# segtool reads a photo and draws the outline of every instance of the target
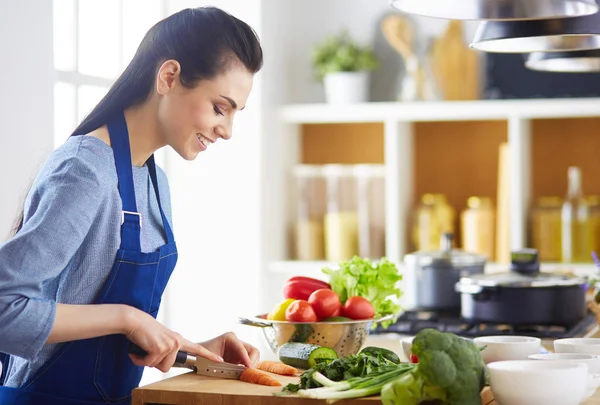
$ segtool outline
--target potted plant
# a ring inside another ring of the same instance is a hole
[[[369,46],[360,46],[351,38],[345,29],[339,34],[328,37],[321,42],[315,45],[312,62],[317,78],[324,83],[325,93],[327,102],[338,104],[364,102],[368,101],[369,79],[369,72],[377,68],[379,63]]]

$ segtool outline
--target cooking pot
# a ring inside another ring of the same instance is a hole
[[[491,274],[482,274],[462,277],[456,285],[456,291],[461,294],[461,317],[469,321],[514,325],[545,325],[570,326],[585,318],[587,311],[585,295],[587,290],[586,279],[557,273],[540,272],[537,251],[529,248],[512,253],[510,272]]]
[[[414,294],[413,302],[408,305],[423,310],[446,311],[459,311],[461,305],[460,294],[455,291],[455,284],[463,277],[483,273],[487,258],[481,255],[473,254],[452,248],[453,234],[444,232],[441,239],[441,251],[419,251],[405,255],[404,260],[406,268],[405,273],[406,289]]]

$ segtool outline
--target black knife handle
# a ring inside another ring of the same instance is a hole
[[[146,356],[147,356],[148,353],[143,349],[134,343],[130,341],[128,352],[142,358]],[[187,359],[188,355],[188,353],[180,350],[177,353],[175,361],[175,364],[179,364],[184,365]]]

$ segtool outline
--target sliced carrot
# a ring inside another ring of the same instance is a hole
[[[282,384],[278,381],[266,373],[257,369],[253,368],[246,368],[240,376],[240,380],[245,382],[262,385],[271,386],[281,386]]]
[[[264,360],[259,362],[256,366],[257,369],[277,374],[282,375],[294,376],[298,373],[297,369],[293,367],[280,362],[267,360]]]

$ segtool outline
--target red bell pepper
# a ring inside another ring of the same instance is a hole
[[[315,291],[319,289],[331,289],[330,285],[324,281],[308,277],[300,276],[294,276],[287,280],[283,288],[283,294],[286,299],[291,298],[301,300],[308,300],[309,296]]]

